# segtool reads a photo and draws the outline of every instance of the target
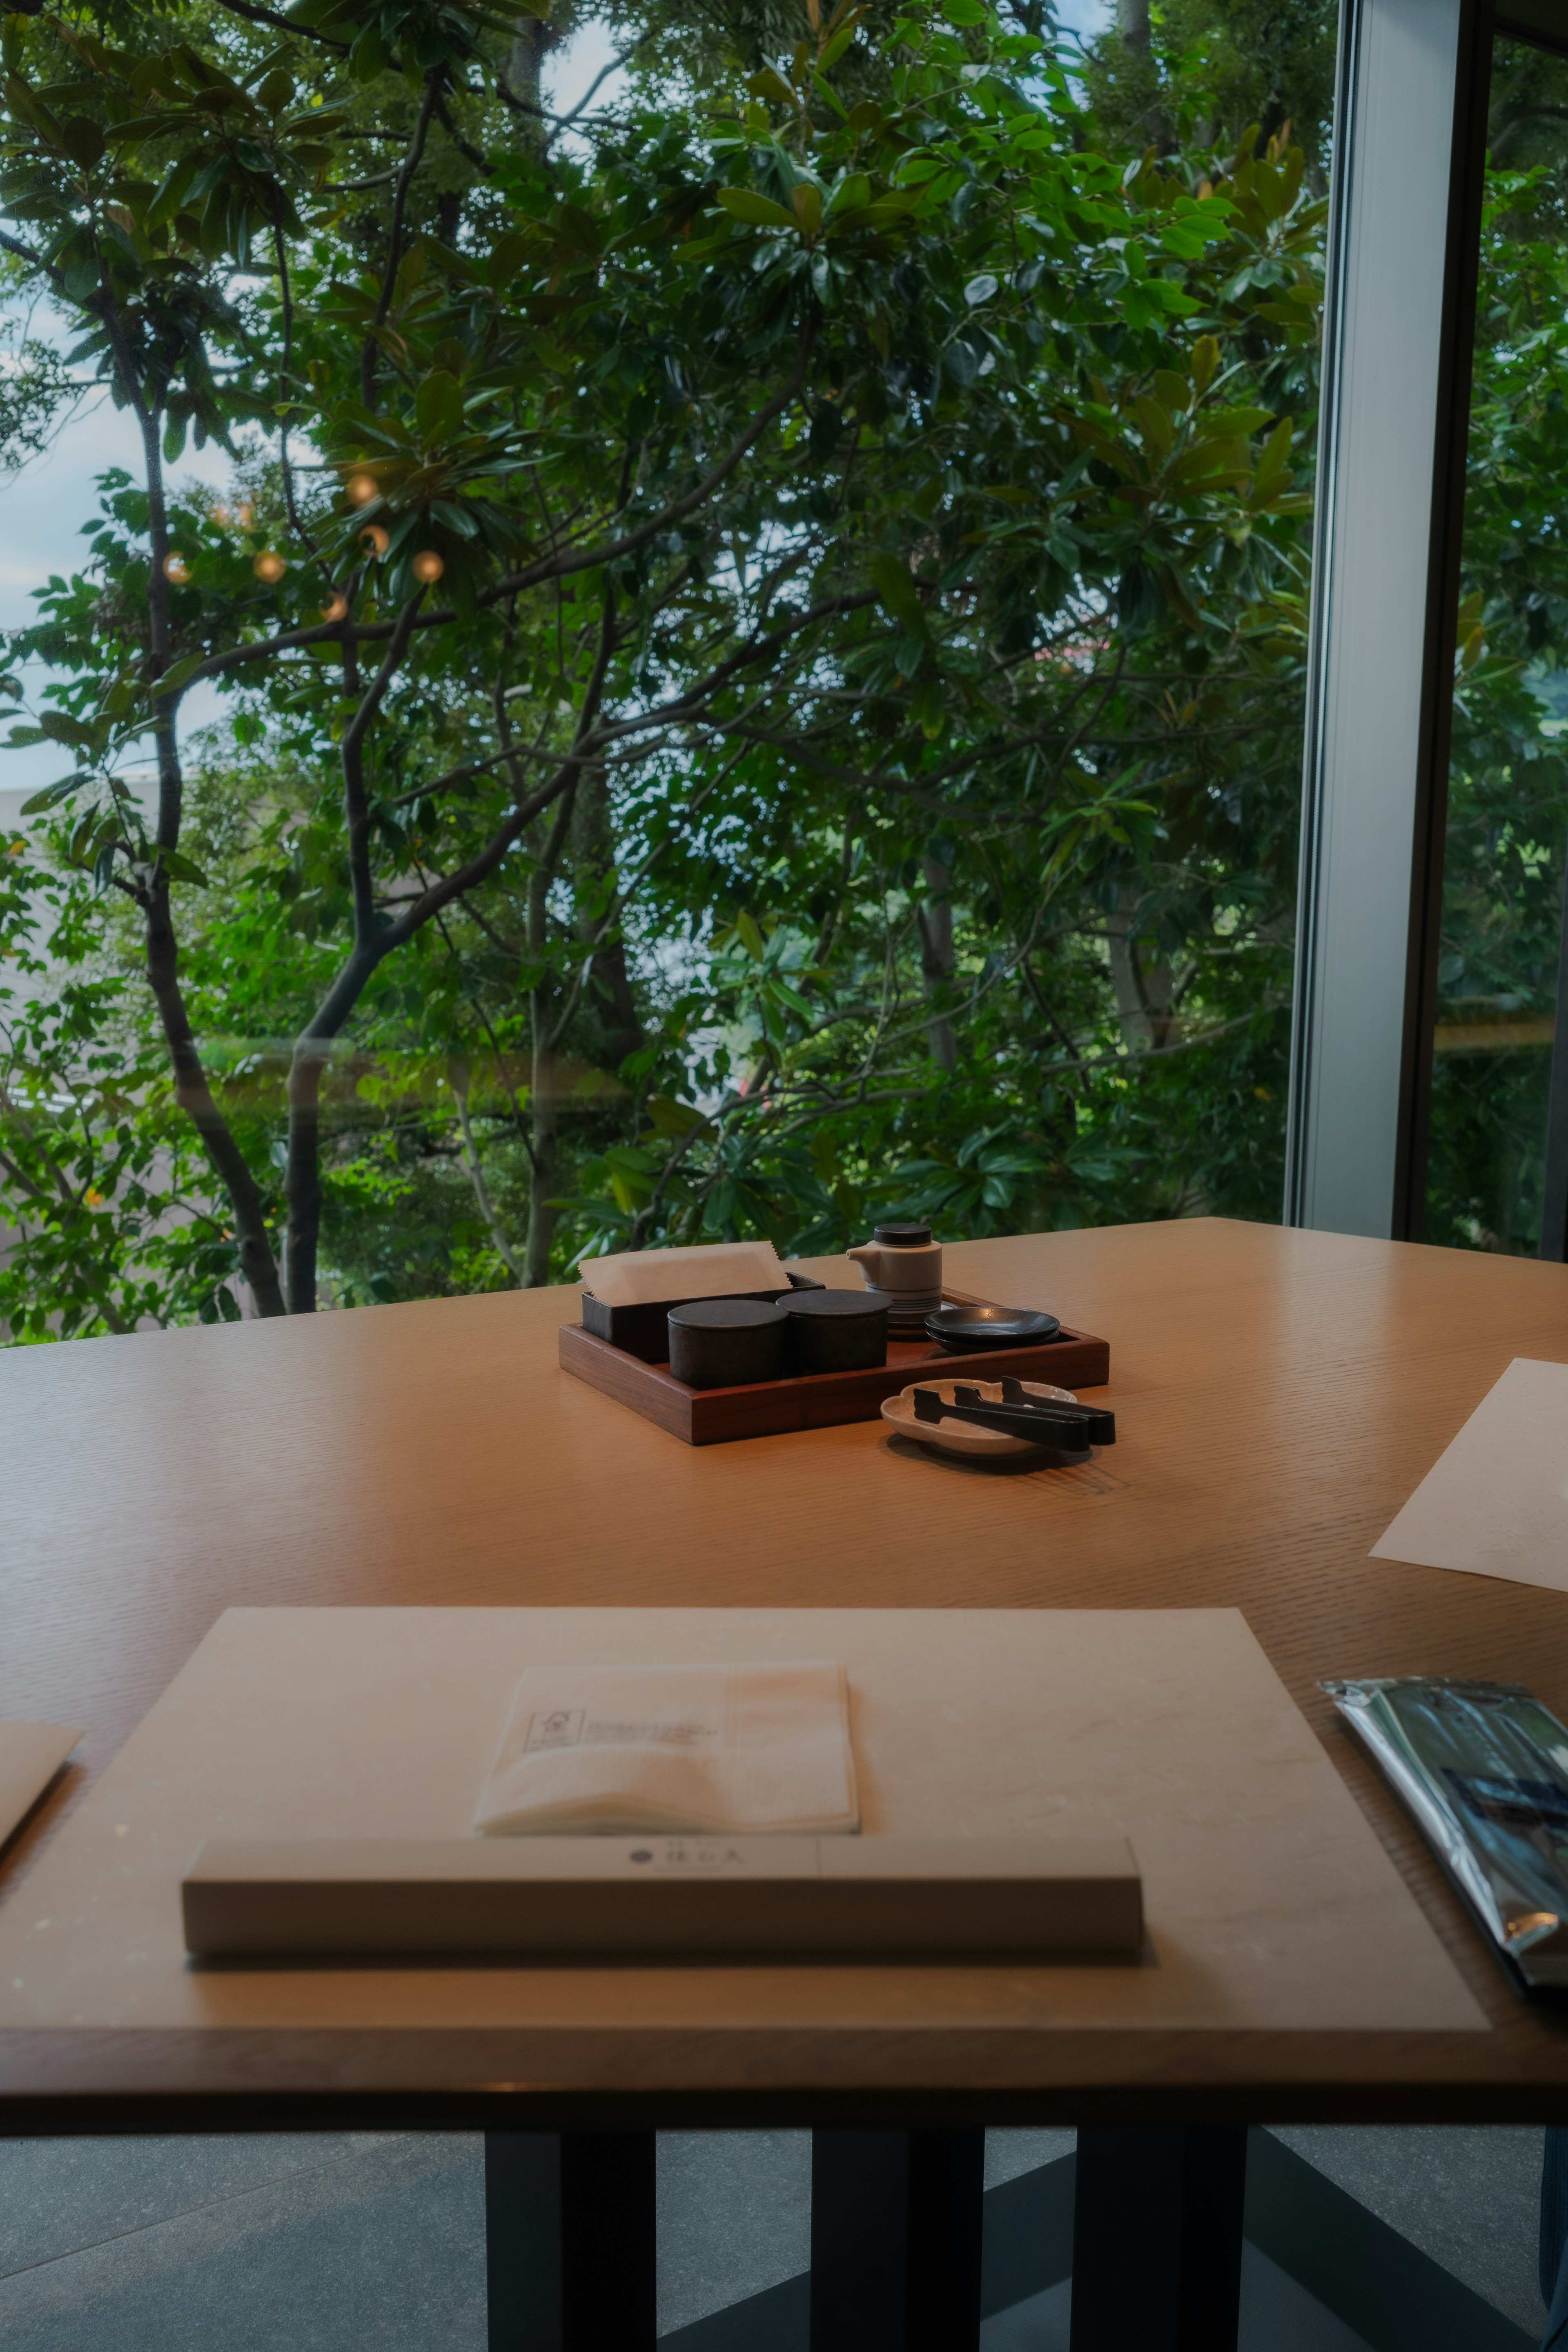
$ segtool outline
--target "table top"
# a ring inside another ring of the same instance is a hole
[[[1568,1360],[1568,1268],[1360,1239],[1205,1220],[960,1244],[948,1255],[951,1278],[977,1294],[1047,1309],[1110,1339],[1119,1444],[1083,1470],[1001,1472],[910,1450],[871,1423],[691,1449],[556,1369],[554,1327],[575,1317],[574,1289],[512,1294],[0,1352],[0,1427],[6,1440],[0,1711],[90,1726],[77,1765],[6,1854],[0,1905],[26,1904],[29,1871],[82,1794],[227,1606],[1238,1608],[1349,1785],[1491,2024],[1486,2032],[1077,2030],[997,2017],[927,2033],[856,2017],[805,2033],[681,2022],[633,2042],[605,2025],[521,2033],[501,2026],[0,2032],[0,2129],[33,2130],[402,2121],[464,2124],[1568,2118],[1568,2024],[1517,2001],[1404,1814],[1314,1687],[1320,1675],[1426,1671],[1521,1678],[1568,1716],[1568,1595],[1369,1559],[1369,1548],[1512,1356]]]

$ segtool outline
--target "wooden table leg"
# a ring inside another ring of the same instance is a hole
[[[1079,2129],[1076,2167],[1070,2352],[1237,2352],[1246,2163],[1245,2126]]]
[[[653,2132],[541,2134],[494,2132],[485,2134],[488,2352],[651,2352],[656,2341],[656,2143]]]
[[[810,2352],[978,2352],[984,2145],[984,2131],[817,2131],[813,2134]]]

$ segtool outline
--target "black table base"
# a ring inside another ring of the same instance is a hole
[[[1079,2131],[1075,2184],[1070,2352],[1237,2352],[1247,2153],[1245,2126],[1188,2128],[1090,2128]]]
[[[984,2132],[973,2130],[819,2131],[813,2135],[809,2352],[979,2352]],[[1244,2127],[1084,2129],[1078,2134],[1070,2352],[1237,2352],[1247,2142]],[[486,2199],[489,2352],[653,2352],[657,2335],[655,2137],[651,2132],[531,2134],[486,2134]]]
[[[657,2334],[655,2134],[648,2132],[530,2134],[490,2132],[485,2135],[488,2352],[652,2352]]]

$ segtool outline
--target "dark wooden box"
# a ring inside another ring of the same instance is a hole
[[[666,1360],[652,1360],[586,1327],[589,1300],[584,1298],[584,1325],[563,1325],[559,1331],[560,1366],[689,1444],[698,1444],[878,1419],[882,1401],[924,1375],[945,1380],[994,1381],[1008,1374],[1076,1390],[1105,1384],[1110,1376],[1109,1342],[1064,1327],[1057,1340],[1042,1346],[957,1354],[926,1339],[889,1341],[886,1365],[864,1370],[802,1375],[734,1387],[695,1390],[672,1378]],[[616,1310],[623,1316],[668,1315],[668,1306]],[[950,1303],[978,1304],[973,1296],[943,1288]],[[661,1324],[661,1360],[668,1355],[667,1328]],[[611,1312],[594,1302],[603,1318]]]

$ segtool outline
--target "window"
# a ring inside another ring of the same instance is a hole
[[[435,10],[420,41],[321,10],[289,34],[221,9],[175,39],[156,15],[108,10],[69,44],[52,18],[10,16],[8,463],[23,471],[74,402],[103,445],[96,486],[75,485],[30,615],[8,635],[14,756],[43,765],[7,833],[0,1017],[4,1327],[17,1340],[561,1280],[593,1249],[764,1232],[791,1252],[839,1250],[886,1214],[931,1215],[948,1235],[1196,1212],[1277,1215],[1283,1154],[1333,23],[1323,8],[1262,24],[1195,0],[1079,38],[1029,6],[798,5],[763,37],[715,4],[584,20],[567,42],[522,9]]]

